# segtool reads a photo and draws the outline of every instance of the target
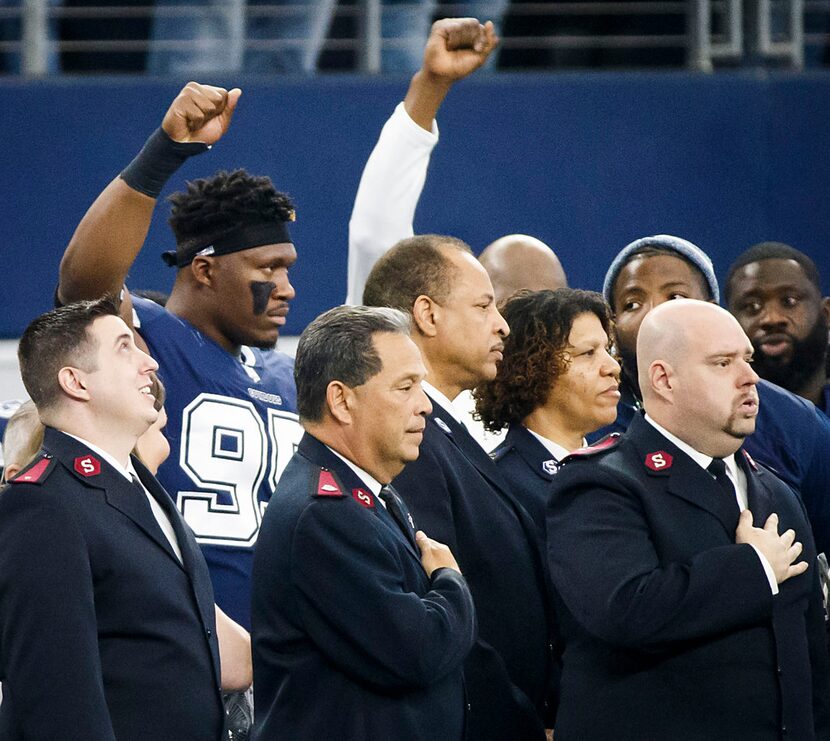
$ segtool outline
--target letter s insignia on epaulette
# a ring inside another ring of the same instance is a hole
[[[673,456],[665,451],[661,450],[647,454],[644,461],[646,466],[653,471],[658,472],[671,468],[673,463]]]
[[[352,496],[360,505],[368,509],[374,509],[375,505],[374,498],[371,493],[364,489],[360,488],[352,489]]]

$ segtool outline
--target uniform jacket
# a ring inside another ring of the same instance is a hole
[[[783,482],[740,452],[736,456],[747,477],[749,507],[759,528],[773,511],[780,517],[780,532],[792,527],[805,548],[801,557],[811,565],[806,573],[783,582],[774,597],[757,552],[751,546],[734,544],[739,511],[736,502],[723,492],[714,479],[638,414],[619,443],[592,456],[577,456],[557,473],[548,511],[549,559],[565,646],[560,702],[556,731],[557,741],[703,740],[755,741],[828,739],[828,666],[815,549],[802,504]]]
[[[139,477],[170,518],[183,555],[180,563],[153,516],[145,495],[79,441],[47,427],[42,451],[33,464],[0,493],[0,677],[4,689],[0,712],[0,738],[9,741],[54,741],[58,739],[88,739],[116,741],[215,741],[222,737],[224,715],[221,701],[219,661],[212,588],[202,553],[163,489],[138,461],[132,461]]]
[[[755,432],[746,439],[743,447],[755,460],[771,470],[800,495],[808,513],[818,551],[830,554],[830,497],[827,492],[830,475],[830,420],[810,402],[764,380],[760,380],[757,385],[759,397],[759,409]],[[623,375],[616,422],[590,435],[589,442],[596,442],[610,432],[625,432],[640,407],[640,402]]]
[[[545,513],[551,483],[559,467],[559,462],[552,454],[523,424],[511,424],[504,440],[490,454],[503,477],[508,483],[514,495],[524,506],[537,528],[543,550],[545,537]]]
[[[523,506],[515,498],[491,459],[467,432],[435,399],[431,399],[434,411],[428,417],[418,460],[408,464],[393,483],[413,513],[417,526],[433,538],[448,545],[456,557],[473,593],[479,622],[479,638],[464,667],[470,707],[469,738],[478,741],[522,741],[544,737],[544,720],[551,691],[552,673],[552,631],[548,581],[535,527]]]
[[[452,569],[439,569],[429,578],[422,566],[412,527],[405,512],[400,522],[379,502],[351,468],[314,437],[306,434],[285,470],[264,518],[253,565],[253,647],[256,720],[254,739],[268,740],[360,739],[367,741],[459,741],[464,735],[465,709],[462,663],[476,637],[475,609],[465,579]]]

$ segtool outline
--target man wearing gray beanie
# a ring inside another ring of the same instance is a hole
[[[720,294],[711,259],[699,247],[680,237],[662,234],[636,240],[621,250],[611,263],[604,280],[603,293],[611,308],[616,325],[616,347],[622,359],[621,395],[616,423],[593,434],[589,441],[594,442],[609,433],[625,431],[635,415],[641,413],[641,397],[637,376],[636,343],[640,325],[647,313],[663,302],[677,298],[688,298],[718,303]],[[812,404],[762,379],[757,385],[760,401],[755,433],[747,438],[744,447],[751,456],[776,472],[778,476],[800,493],[810,518],[818,550],[830,553],[830,499],[827,495],[827,483],[830,479],[830,424]]]

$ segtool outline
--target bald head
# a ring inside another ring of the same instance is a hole
[[[667,363],[673,367],[679,367],[687,350],[689,334],[699,333],[707,318],[712,319],[712,309],[716,315],[728,313],[715,305],[699,301],[678,299],[661,304],[648,313],[643,320],[636,341],[638,376],[644,398],[651,391],[648,372],[653,362],[660,361]]]
[[[718,458],[734,453],[746,436],[754,431],[758,402],[756,387],[758,377],[751,368],[752,346],[735,318],[725,310],[709,302],[681,299],[666,302],[654,308],[643,320],[637,340],[638,375],[645,409],[654,420],[699,451]]]
[[[545,243],[531,236],[516,234],[502,237],[493,242],[481,253],[479,260],[489,275],[494,289],[496,302],[499,302],[521,289],[538,290],[554,290],[567,286],[567,279],[558,257]]]
[[[714,327],[731,329],[743,334],[739,325],[730,313],[713,303],[688,299],[678,299],[660,304],[646,315],[641,325],[637,339],[637,359],[639,380],[644,400],[648,390],[651,391],[648,369],[656,361],[664,362],[678,369],[698,345],[709,345],[709,336]]]

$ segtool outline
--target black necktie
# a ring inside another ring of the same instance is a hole
[[[389,485],[384,485],[379,494],[380,499],[385,503],[388,511],[410,541],[415,545],[414,533],[415,531],[414,522],[411,516],[397,492]]]
[[[724,460],[720,458],[714,458],[706,469],[715,479],[725,494],[731,498],[731,501],[737,504],[736,491],[731,479],[728,477]]]

